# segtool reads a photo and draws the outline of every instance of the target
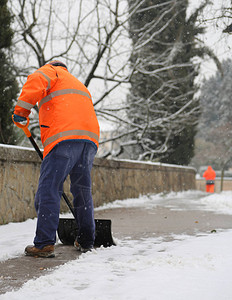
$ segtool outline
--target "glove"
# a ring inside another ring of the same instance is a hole
[[[22,122],[27,121],[26,117],[24,117],[14,114],[13,116],[13,120],[16,122]]]

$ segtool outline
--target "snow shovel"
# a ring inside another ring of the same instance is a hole
[[[113,240],[111,232],[111,220],[107,219],[95,219],[95,238],[94,247],[101,247],[99,246],[109,247],[116,244]],[[77,235],[78,229],[75,218],[59,218],[59,225],[57,230],[58,236],[61,242],[66,245],[73,245]],[[38,154],[42,161],[43,159],[43,155],[35,141],[32,136],[28,128],[29,122],[29,118],[27,118],[27,123],[25,124],[13,121],[15,125],[23,130],[25,134],[29,139],[32,145]],[[74,216],[74,210],[68,198],[63,191],[62,196],[70,210],[73,216]],[[13,115],[12,118],[13,120]]]

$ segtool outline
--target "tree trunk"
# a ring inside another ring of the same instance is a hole
[[[222,193],[223,189],[223,185],[224,175],[224,170],[225,168],[224,165],[221,171],[221,181],[220,190]]]

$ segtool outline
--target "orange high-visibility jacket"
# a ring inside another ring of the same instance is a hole
[[[216,173],[211,166],[208,166],[207,170],[204,172],[203,177],[207,180],[215,180],[216,174]]]
[[[28,76],[27,80],[22,89],[22,91],[15,107],[14,114],[26,117],[30,114],[30,111],[37,102],[39,110],[39,119],[41,134],[41,140],[44,147],[44,157],[48,154],[55,145],[61,141],[71,139],[80,139],[87,140],[94,143],[98,148],[99,144],[99,137],[100,133],[98,121],[94,109],[90,93],[86,87],[81,82],[68,72],[66,68],[59,66],[54,66],[47,64]]]

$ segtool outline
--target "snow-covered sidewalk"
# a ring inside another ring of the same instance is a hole
[[[181,235],[173,235],[173,241],[166,242],[162,237],[153,237],[136,240],[129,239],[117,240],[117,247],[101,248],[90,253],[84,254],[79,258],[56,269],[51,273],[34,280],[30,280],[22,286],[19,290],[0,295],[0,299],[59,299],[80,299],[84,298],[102,300],[120,299],[147,300],[153,299],[164,300],[190,300],[194,299],[203,300],[232,300],[232,287],[231,282],[232,258],[231,254],[232,242],[232,230],[217,230],[217,233],[199,234],[195,236]],[[192,191],[181,193],[171,193],[167,195],[154,195],[131,200],[118,201],[112,204],[107,205],[108,208],[137,206],[142,207],[154,207],[162,205],[174,209],[195,209],[218,212],[232,215],[232,192],[226,192],[207,196],[203,193],[199,200],[199,192]],[[30,244],[34,233],[36,220],[29,220],[25,222],[0,226],[0,260],[5,260],[20,255],[26,244]],[[188,206],[182,201],[189,197]]]

